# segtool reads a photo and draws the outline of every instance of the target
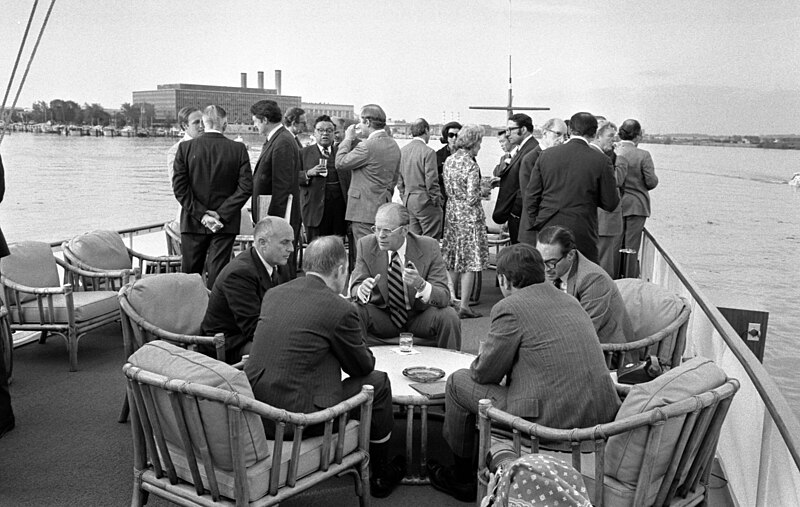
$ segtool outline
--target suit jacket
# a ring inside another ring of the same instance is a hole
[[[538,141],[531,136],[521,147],[512,158],[505,173],[500,176],[499,191],[492,217],[495,222],[499,224],[507,222],[511,214],[520,217],[522,212],[522,199],[519,184],[519,175],[521,163],[524,157],[538,146]]]
[[[622,201],[624,198],[625,185],[628,169],[628,162],[624,157],[618,156],[613,151],[605,154],[611,158],[614,165],[615,179],[621,198],[620,202],[614,210],[609,212],[598,207],[598,236],[617,236],[622,234],[624,230],[622,210]]]
[[[196,138],[179,144],[174,163],[173,180],[174,195],[181,204],[181,233],[212,234],[200,221],[208,209],[218,212],[223,225],[219,233],[238,234],[240,229],[241,210],[252,192],[252,176],[249,157],[245,145],[226,138],[222,133],[208,132]]]
[[[623,216],[650,216],[650,203],[649,190],[653,190],[658,184],[658,178],[655,173],[654,165],[650,153],[637,147],[632,142],[622,141],[616,149],[617,155],[624,157],[628,162],[628,171],[625,183],[625,193],[622,199]]]
[[[0,203],[3,201],[5,189],[4,170],[1,156],[0,158]],[[6,256],[10,254],[7,244],[1,229],[0,230],[0,258]]]
[[[527,189],[531,174],[536,161],[543,150],[541,145],[537,145],[534,149],[530,151],[522,158],[519,173],[519,186],[522,199],[522,210],[527,209]],[[535,246],[536,243],[537,233],[533,228],[527,213],[521,212],[520,225],[518,235],[518,242],[525,243]]]
[[[279,126],[269,141],[265,141],[259,158],[256,165],[253,180],[252,205],[252,219],[256,223],[259,215],[258,204],[258,195],[273,195],[270,204],[267,214],[271,216],[285,217],[288,196],[292,194],[293,198],[290,223],[297,234],[299,230],[301,221],[298,175],[301,168],[300,153],[296,139],[285,127]]]
[[[414,139],[400,150],[401,156],[397,185],[401,200],[405,206],[415,210],[420,210],[430,205],[437,207],[442,205],[442,197],[440,189],[436,164],[436,152],[420,139]]]
[[[319,161],[322,156],[318,145],[310,145],[300,150],[301,164],[301,170],[298,175],[300,193],[302,222],[307,227],[318,227],[324,214],[325,208],[326,178],[321,176],[307,177],[306,171],[319,165]],[[335,167],[335,155],[337,150],[336,146],[331,146],[327,166],[329,173],[337,172],[339,186],[344,200],[348,187],[344,178],[339,174]]]
[[[298,278],[267,292],[261,306],[261,317],[258,324],[249,358],[244,367],[256,399],[278,408],[294,412],[311,413],[330,407],[343,400],[342,383],[342,371],[356,377],[367,375],[374,370],[375,359],[365,343],[356,306],[327,287],[322,279],[312,274]],[[273,436],[274,426],[268,423],[265,428],[269,439]]]
[[[567,292],[578,300],[592,321],[600,343],[625,343],[635,341],[634,330],[621,295],[615,283],[606,272],[598,265],[590,261],[578,251],[567,278]]]
[[[201,326],[203,334],[209,336],[220,332],[225,334],[227,340],[236,345],[253,339],[261,308],[261,302],[265,293],[273,287],[272,279],[253,246],[246,251],[240,254],[228,263],[218,275],[210,294],[207,310]],[[277,266],[279,282],[284,283],[290,279],[288,268],[284,266]]]
[[[414,263],[421,277],[432,285],[431,296],[427,304],[420,299],[414,297],[417,291],[410,285],[404,286],[413,310],[422,311],[429,305],[445,309],[450,303],[450,294],[447,283],[447,273],[437,240],[409,232],[406,238],[405,262],[410,261]],[[369,234],[359,240],[356,265],[350,279],[350,293],[352,297],[357,298],[357,288],[365,279],[380,274],[377,286],[373,291],[369,303],[380,308],[387,308],[388,302],[388,252],[380,249],[375,235]]]
[[[336,157],[336,168],[340,171],[352,172],[347,201],[346,220],[373,224],[378,206],[391,201],[398,176],[400,160],[400,150],[395,140],[381,130],[370,137],[357,143],[348,139],[341,141]]]
[[[610,211],[618,205],[620,198],[611,161],[608,157],[581,139],[571,139],[568,143],[545,150],[538,158],[533,168],[527,190],[526,212],[534,230],[539,231],[546,226],[557,225],[570,229],[574,234],[578,250],[593,262],[598,261],[597,207]]]
[[[437,170],[439,187],[443,198],[443,204],[447,199],[448,197],[446,193],[444,182],[443,172],[444,164],[447,158],[452,154],[447,144],[440,149],[436,151]]]
[[[502,378],[507,375],[507,412],[555,428],[587,427],[613,420],[620,404],[591,321],[576,300],[547,282],[531,285],[501,300],[492,308],[490,329],[481,354],[474,360],[470,368],[473,380],[481,384],[499,384]]]

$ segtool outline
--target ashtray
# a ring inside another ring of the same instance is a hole
[[[439,368],[420,366],[416,366],[414,367],[410,367],[403,370],[403,375],[417,382],[426,383],[437,381],[445,376],[445,372]]]

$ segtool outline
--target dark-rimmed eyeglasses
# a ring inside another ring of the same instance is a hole
[[[559,258],[557,259],[552,259],[544,261],[544,265],[549,269],[555,269],[560,262],[567,256],[569,252],[567,252]]]
[[[568,134],[545,128],[544,129],[545,131],[550,132],[554,134],[558,137],[564,137]]]
[[[380,228],[380,229],[373,225],[370,228],[371,231],[377,235],[383,237],[388,236],[396,232],[403,227],[403,224],[393,229],[384,228]]]
[[[318,131],[316,132],[322,133],[329,134],[334,132],[334,129],[330,128],[322,129],[318,128],[314,130]]]
[[[507,135],[511,135],[512,132],[516,130],[519,134],[519,129],[523,129],[525,127],[519,126],[515,127],[510,127],[506,129],[506,133]]]
[[[448,132],[447,137],[453,139],[451,138],[455,138],[459,135],[458,134],[457,132]]]

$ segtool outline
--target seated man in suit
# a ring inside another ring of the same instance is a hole
[[[349,293],[359,303],[359,311],[369,345],[397,344],[399,332],[412,332],[418,344],[460,350],[461,332],[459,316],[449,305],[450,299],[445,266],[437,240],[409,232],[409,212],[403,205],[396,203],[386,203],[379,208],[375,217],[374,233],[364,237],[359,241],[356,265],[352,275]]]
[[[546,278],[558,288],[577,299],[591,319],[600,343],[624,343],[635,341],[633,327],[621,295],[615,283],[600,266],[590,261],[577,250],[572,232],[560,226],[547,226],[539,232],[536,247],[544,260]]]
[[[543,258],[534,247],[526,244],[516,244],[501,250],[497,258],[497,275],[504,298],[493,307],[489,332],[480,352],[469,369],[457,370],[447,379],[443,435],[454,454],[454,468],[446,468],[435,463],[429,464],[429,476],[433,486],[463,501],[474,501],[476,493],[475,460],[476,426],[479,399],[492,399],[495,407],[530,421],[554,428],[588,427],[613,420],[620,404],[591,321],[576,300],[545,282]]]
[[[402,456],[388,461],[388,448],[393,425],[391,384],[386,373],[374,370],[375,358],[366,345],[355,305],[339,296],[346,285],[349,274],[347,256],[342,240],[335,236],[323,236],[310,243],[305,251],[304,264],[306,275],[272,290],[265,295],[251,353],[244,369],[253,388],[255,398],[278,408],[294,412],[309,413],[323,410],[357,394],[367,384],[374,386],[374,397],[370,429],[371,435],[370,452],[372,471],[370,478],[372,496],[387,497],[405,473]],[[319,425],[306,428],[303,435],[321,434],[324,427]],[[274,423],[266,421],[265,429],[269,437],[274,439]],[[342,381],[342,371],[350,377]],[[360,410],[355,410],[353,416],[358,417]]]
[[[202,333],[207,336],[222,332],[226,338],[226,362],[233,364],[241,360],[242,355],[249,352],[260,313],[263,296],[271,288],[290,279],[287,262],[294,249],[293,244],[294,232],[290,224],[280,217],[265,217],[254,228],[254,245],[246,251],[240,254],[223,269],[212,288],[205,317],[202,324]],[[210,349],[203,352],[214,354]]]

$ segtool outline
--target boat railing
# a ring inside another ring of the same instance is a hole
[[[708,357],[721,366],[729,376],[739,380],[741,388],[734,399],[720,435],[718,447],[718,457],[728,482],[729,489],[738,505],[755,506],[800,505],[800,423],[773,379],[718,310],[678,264],[661,246],[649,231],[645,231],[641,254],[641,278],[665,287],[688,299],[692,310],[687,335],[686,355]]]

